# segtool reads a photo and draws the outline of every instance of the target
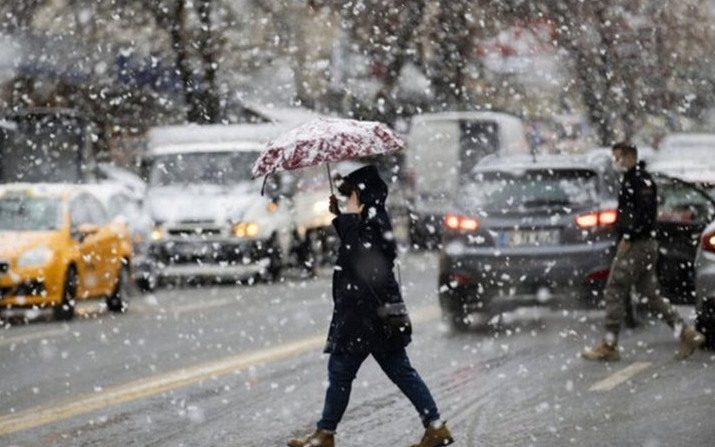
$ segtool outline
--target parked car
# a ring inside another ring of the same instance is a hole
[[[705,348],[715,349],[715,222],[712,222],[705,230],[700,240],[696,261],[696,328],[706,336]]]
[[[472,179],[463,183],[453,205],[453,212],[445,216],[443,246],[440,256],[439,281],[439,299],[445,320],[460,329],[468,326],[473,315],[484,322],[499,314],[522,306],[541,305],[577,307],[598,305],[608,276],[617,240],[615,229],[619,176],[611,167],[610,155],[605,151],[586,155],[523,157],[485,160],[473,170]],[[679,301],[692,303],[694,286],[693,278],[694,244],[705,225],[715,214],[715,204],[705,193],[694,185],[659,175],[656,179],[659,189],[659,214],[657,229],[661,250],[658,265],[658,275],[666,295]]]
[[[52,307],[57,318],[70,319],[74,315],[75,301],[93,298],[105,298],[110,311],[120,312],[126,308],[131,275],[130,268],[133,255],[129,232],[125,224],[109,219],[100,201],[87,190],[79,186],[53,185],[8,184],[0,187],[0,308]]]
[[[446,112],[416,115],[413,119],[408,133],[405,160],[407,175],[411,241],[418,246],[435,246],[441,240],[441,222],[452,200],[456,189],[464,177],[469,177],[472,168],[486,155],[529,154],[529,148],[523,123],[519,118],[505,113],[489,112]]]
[[[261,194],[261,182],[251,180],[251,167],[264,147],[260,142],[238,141],[231,143],[198,143],[161,146],[152,149],[145,160],[149,167],[149,180],[145,208],[152,221],[152,233],[147,266],[142,265],[137,268],[161,280],[204,278],[237,281],[258,277],[277,278],[292,249],[293,234],[295,227],[290,201],[284,198],[279,189],[280,176],[270,177],[265,194]]]

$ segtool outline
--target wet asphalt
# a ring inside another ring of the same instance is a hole
[[[166,289],[133,298],[128,314],[109,315],[99,302],[82,303],[81,314],[71,322],[55,322],[40,314],[28,322],[14,320],[0,331],[0,446],[246,446],[283,446],[289,437],[311,431],[320,414],[325,389],[327,357],[320,352],[331,312],[330,271],[326,268],[317,279],[305,279],[293,271],[284,283],[247,286],[212,286]],[[582,348],[600,339],[600,311],[527,309],[508,315],[499,328],[453,333],[441,324],[437,305],[437,257],[430,253],[404,254],[402,272],[406,298],[415,319],[414,343],[407,349],[413,363],[428,385],[460,446],[584,446],[703,447],[715,445],[715,352],[699,351],[684,363],[671,359],[678,344],[668,327],[654,319],[622,336],[623,360],[614,364],[586,363],[577,356]],[[353,387],[352,400],[336,438],[340,447],[407,446],[419,440],[422,428],[410,404],[370,358],[359,373]],[[692,319],[692,307],[678,308]]]

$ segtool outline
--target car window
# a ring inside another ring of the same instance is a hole
[[[536,169],[519,172],[503,171],[492,171],[476,173],[471,182],[463,185],[457,200],[460,207],[467,209],[493,210],[508,209],[524,209],[548,206],[562,206],[566,207],[587,205],[598,201],[598,176],[594,171],[577,169]]]
[[[678,223],[698,225],[709,223],[715,215],[715,207],[705,194],[692,185],[675,181],[667,180],[658,183],[659,194],[658,220],[662,222]]]
[[[69,206],[69,210],[71,223],[71,227],[75,229],[81,225],[88,223],[91,223],[91,217],[89,211],[83,202],[82,197],[78,197],[71,200]]]
[[[128,206],[130,201],[129,197],[124,194],[115,194],[109,199],[107,209],[107,213],[111,219],[121,215],[125,215],[125,210]]]
[[[460,136],[459,140],[460,152],[460,176],[469,176],[476,165],[481,159],[488,155],[497,153],[499,148],[499,138],[498,127],[495,122],[481,121],[460,121],[459,125],[460,129]]]
[[[108,220],[106,212],[104,208],[99,200],[95,198],[90,196],[86,196],[84,200],[86,206],[88,210],[90,218],[90,222],[96,225],[101,226],[105,224]]]

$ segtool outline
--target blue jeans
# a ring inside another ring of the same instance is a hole
[[[426,428],[430,423],[441,419],[438,410],[429,390],[415,369],[411,365],[404,347],[390,352],[371,353],[381,368],[390,379],[406,395],[420,415],[423,424]],[[343,354],[331,354],[328,365],[328,373],[329,383],[326,395],[322,418],[317,425],[319,429],[335,431],[348,405],[353,380],[362,364],[370,354],[366,353],[345,353]]]

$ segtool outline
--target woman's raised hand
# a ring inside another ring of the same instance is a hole
[[[335,195],[331,195],[329,199],[329,211],[334,215],[338,216],[342,213],[341,212],[339,208],[338,201]]]

